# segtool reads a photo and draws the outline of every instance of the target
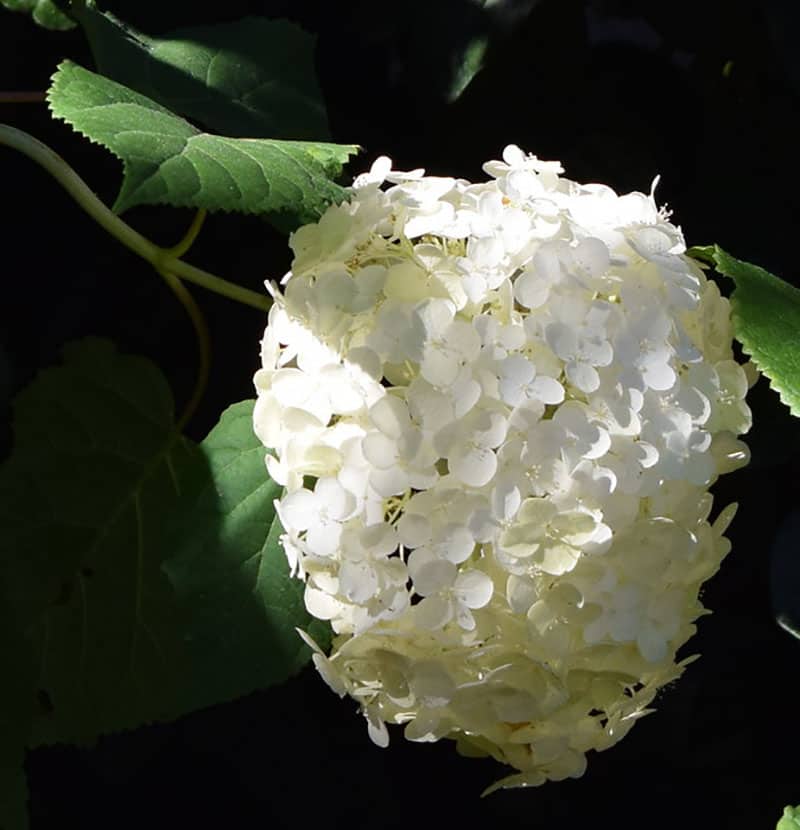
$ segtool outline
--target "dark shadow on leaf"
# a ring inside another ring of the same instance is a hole
[[[25,798],[20,766],[24,749],[65,742],[91,746],[100,736],[174,718],[278,683],[299,670],[311,656],[294,629],[308,626],[300,582],[289,578],[272,504],[279,491],[266,474],[264,449],[252,433],[252,402],[234,405],[199,447],[175,432],[172,398],[162,374],[150,361],[119,354],[109,340],[89,339],[65,347],[65,365],[43,371],[15,400],[14,449],[0,471],[0,638],[6,669],[0,702],[3,741],[0,750],[0,827]],[[325,647],[324,629],[314,631]]]
[[[264,460],[266,451],[252,430],[252,401],[244,401],[229,408],[200,447],[206,464],[195,478],[173,526],[174,552],[163,565],[187,615],[185,643],[190,659],[191,677],[186,686],[186,711],[229,700],[285,680],[308,661],[310,653],[295,631],[295,627],[309,628],[325,648],[328,644],[327,627],[311,620],[304,608],[302,582],[291,578],[279,537],[282,531],[273,506],[282,489],[268,478]]]
[[[329,137],[326,112],[314,71],[314,37],[291,23],[250,17],[232,23],[179,29],[161,37],[152,37],[135,30],[112,15],[89,4],[74,12],[88,38],[98,70],[103,74],[221,135],[240,137],[322,141]]]

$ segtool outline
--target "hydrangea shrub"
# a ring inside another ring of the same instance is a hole
[[[286,490],[276,505],[284,528],[283,545],[294,575],[305,581],[305,603],[312,616],[329,621],[336,636],[329,656],[317,650],[314,663],[332,689],[357,701],[378,746],[389,743],[387,724],[399,724],[412,742],[452,738],[466,754],[490,755],[517,771],[494,786],[526,786],[583,774],[588,750],[611,747],[646,713],[659,689],[680,675],[688,660],[675,658],[704,611],[697,594],[731,548],[724,534],[735,510],[731,504],[710,521],[713,481],[748,461],[748,449],[737,437],[749,429],[748,374],[733,358],[729,303],[686,251],[683,235],[649,193],[618,195],[606,185],[576,183],[562,176],[562,167],[508,146],[501,160],[485,164],[486,182],[399,172],[383,157],[353,183],[350,199],[292,234],[293,264],[270,312],[257,374],[254,430],[266,447],[268,472]]]

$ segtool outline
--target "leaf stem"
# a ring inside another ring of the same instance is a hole
[[[184,256],[188,251],[196,239],[204,223],[207,213],[205,209],[198,209],[194,216],[191,224],[186,233],[180,241],[169,249],[167,249],[170,254],[177,258]]]
[[[207,387],[209,377],[211,356],[210,339],[206,321],[190,292],[180,280],[169,272],[163,271],[162,275],[169,286],[186,310],[189,316],[195,331],[199,354],[199,366],[196,380],[191,397],[177,422],[176,429],[181,432],[194,413]]]
[[[201,400],[207,386],[210,370],[211,351],[210,336],[205,318],[188,289],[174,274],[162,267],[157,266],[160,274],[188,313],[195,332],[199,355],[199,364],[198,373],[191,397],[177,423],[179,433],[191,417]],[[189,249],[196,238],[203,224],[206,215],[204,210],[198,210],[187,232],[177,244],[168,250],[175,256],[181,256]]]
[[[197,376],[190,400],[186,405],[177,423],[177,430],[181,432],[194,413],[207,387],[210,372],[211,352],[211,341],[205,317],[186,286],[170,271],[163,268],[158,268],[159,272],[184,308],[189,316],[195,332],[199,355],[199,364]],[[200,209],[196,213],[188,230],[181,240],[166,251],[174,257],[181,257],[188,251],[200,232],[206,216],[206,210]]]
[[[241,303],[265,311],[272,305],[269,297],[237,285],[183,261],[172,251],[159,247],[137,232],[110,210],[68,164],[55,152],[29,134],[8,125],[0,124],[0,144],[8,146],[26,155],[42,167],[56,179],[82,208],[103,228],[127,247],[147,261],[160,272],[165,271]]]

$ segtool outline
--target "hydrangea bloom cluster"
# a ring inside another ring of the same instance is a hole
[[[331,623],[336,636],[330,656],[316,650],[315,665],[332,688],[357,700],[376,744],[388,744],[387,724],[403,724],[405,737],[416,742],[452,738],[465,753],[490,755],[518,771],[495,786],[522,786],[583,774],[586,751],[612,746],[645,714],[658,689],[683,672],[675,651],[695,632],[693,621],[704,612],[697,593],[730,549],[723,534],[734,512],[728,507],[710,524],[712,482],[748,460],[747,448],[735,437],[750,428],[746,373],[733,359],[728,302],[685,251],[682,235],[649,194],[618,195],[608,186],[578,184],[562,177],[562,167],[508,146],[501,160],[483,165],[489,179],[482,183],[394,171],[383,157],[353,183],[352,198],[292,235],[294,262],[270,312],[256,384],[255,431],[268,449],[268,472],[287,489],[277,505],[292,573],[304,580],[308,612]]]

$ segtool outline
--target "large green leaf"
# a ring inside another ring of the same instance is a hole
[[[314,68],[314,47],[316,38],[288,21],[251,17],[231,23],[179,29],[163,37],[151,37],[135,30],[109,13],[99,11],[92,1],[73,11],[89,40],[98,70],[103,74],[156,101],[168,109],[200,122],[214,131],[225,135],[298,140],[326,140],[329,136],[326,113]]]
[[[0,0],[0,4],[13,11],[29,13],[37,24],[47,29],[64,30],[75,28],[76,23],[59,10],[52,0]]]
[[[308,630],[324,649],[330,644],[330,627],[312,619],[304,609],[302,582],[289,577],[287,561],[278,539],[282,531],[273,506],[282,489],[269,479],[264,461],[266,451],[252,429],[252,400],[232,405],[200,446],[208,461],[207,476],[193,497],[185,500],[177,526],[176,554],[163,566],[191,614],[186,638],[192,654],[194,707],[229,699],[284,680],[307,663],[310,653],[295,631],[296,625]]]
[[[30,742],[91,741],[99,734],[172,717],[181,710],[179,694],[185,667],[181,615],[172,587],[160,568],[163,557],[160,535],[180,497],[185,471],[203,463],[196,448],[174,431],[172,397],[161,373],[148,360],[120,355],[109,342],[92,339],[65,348],[65,365],[43,371],[15,402],[15,450],[0,472],[0,570],[7,585],[7,612],[28,636],[34,655],[38,706]]]
[[[273,503],[281,489],[267,477],[263,447],[252,430],[252,401],[233,405],[199,448],[174,432],[172,397],[160,372],[146,360],[120,355],[109,342],[93,339],[68,346],[65,365],[41,373],[15,404],[15,450],[0,472],[0,622],[8,618],[17,630],[27,631],[36,672],[36,709],[30,743],[87,742],[104,733],[167,719],[280,682],[300,669],[311,656],[294,627],[307,628],[324,648],[329,644],[329,627],[312,621],[304,607],[302,582],[289,576]]]
[[[10,742],[0,749],[0,830],[25,830],[29,826],[27,807],[27,785],[23,763],[24,745],[13,744],[14,753]],[[6,755],[14,759],[10,765],[5,764]]]
[[[761,372],[769,378],[772,386],[795,416],[800,416],[800,290],[758,266],[734,258],[717,245],[691,248],[689,254],[714,265],[718,272],[733,279],[736,286],[731,298],[733,323],[735,335]]]
[[[115,82],[65,60],[54,76],[47,96],[54,116],[61,118],[86,137],[106,147],[123,161],[124,180],[114,207],[118,212],[140,204],[168,204],[176,206],[264,214],[287,212],[301,222],[315,221],[330,203],[345,200],[347,192],[331,180],[341,173],[342,164],[359,149],[353,145],[259,139],[229,138],[203,133],[155,102]]]
[[[0,606],[0,652],[3,662],[3,680],[0,684],[0,830],[23,830],[28,826],[27,811],[27,789],[23,765],[25,749],[30,734],[33,702],[33,664],[30,649],[21,634],[9,618],[5,604]]]
[[[57,742],[89,743],[101,734],[168,719],[281,682],[301,668],[311,656],[294,627],[308,629],[324,649],[329,645],[329,627],[311,619],[303,606],[303,584],[289,576],[273,502],[280,490],[267,476],[263,448],[252,430],[252,401],[233,405],[199,448],[175,432],[171,394],[161,373],[149,361],[119,354],[108,340],[91,339],[66,346],[64,365],[43,371],[15,402],[15,446],[0,472],[0,652],[5,670],[0,689],[0,830],[24,828],[26,791],[22,767],[24,747]]]

